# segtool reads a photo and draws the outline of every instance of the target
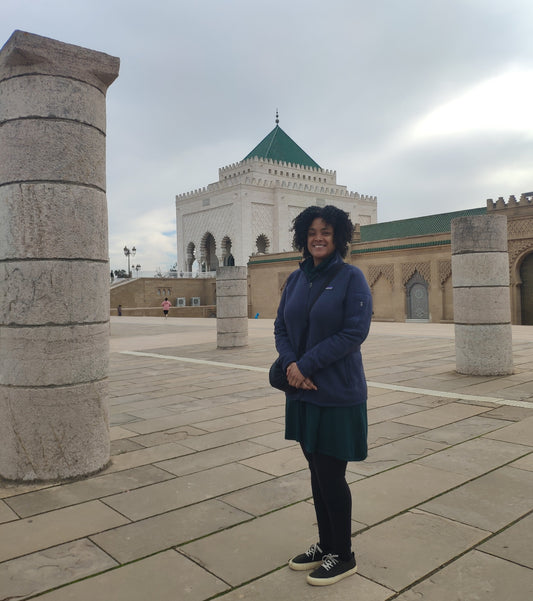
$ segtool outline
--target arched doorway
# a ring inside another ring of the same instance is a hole
[[[521,325],[533,325],[533,252],[525,257],[520,267],[520,273],[521,287],[520,291],[521,299]]]
[[[429,320],[429,309],[428,290],[427,283],[417,270],[406,284],[407,302],[407,319],[418,320]]]
[[[232,244],[231,239],[227,236],[225,236],[222,241],[222,250],[223,266],[235,266],[235,261],[232,252]]]
[[[209,231],[204,235],[201,247],[201,251],[202,257],[201,256],[202,271],[215,271],[218,266],[218,259],[216,255],[216,245],[215,240],[213,236]]]

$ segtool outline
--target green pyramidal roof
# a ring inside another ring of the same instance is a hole
[[[320,166],[279,127],[279,124],[242,160],[244,160],[254,157],[301,165],[320,169]]]

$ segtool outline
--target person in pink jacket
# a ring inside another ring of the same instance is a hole
[[[164,300],[161,304],[163,308],[163,311],[165,319],[168,317],[169,309],[171,306],[171,304],[167,297],[166,296]]]

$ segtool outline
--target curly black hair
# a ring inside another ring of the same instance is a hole
[[[311,257],[307,245],[307,241],[308,231],[313,221],[317,218],[322,218],[328,225],[332,226],[334,233],[334,242],[336,249],[343,258],[346,256],[352,238],[354,227],[348,213],[332,205],[328,205],[324,207],[311,206],[302,211],[293,221],[292,231],[294,232],[293,239],[293,244],[294,248],[302,252],[304,258]]]

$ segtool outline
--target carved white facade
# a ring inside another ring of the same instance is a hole
[[[219,181],[211,184],[204,188],[176,196],[178,271],[191,271],[193,262],[197,259],[203,270],[209,271],[226,264],[244,266],[252,255],[287,251],[292,249],[292,234],[290,230],[294,217],[303,209],[311,205],[323,206],[333,204],[349,213],[353,222],[365,225],[377,222],[377,200],[375,196],[368,196],[348,191],[346,186],[337,184],[335,171],[254,157],[219,169]]]

